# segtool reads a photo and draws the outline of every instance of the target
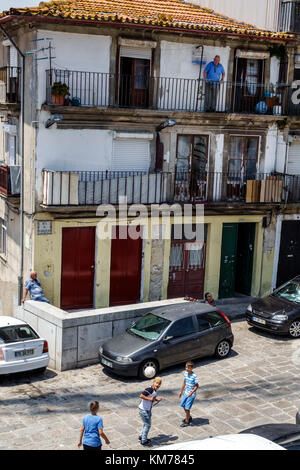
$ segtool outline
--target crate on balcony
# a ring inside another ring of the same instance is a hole
[[[271,202],[281,202],[282,198],[283,180],[279,178],[278,180],[276,176],[268,176],[265,180],[261,181],[260,198],[260,202],[264,203]]]
[[[246,193],[246,203],[249,203],[260,202],[261,182],[260,180],[247,180]]]

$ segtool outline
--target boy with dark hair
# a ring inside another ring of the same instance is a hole
[[[161,385],[162,381],[161,377],[156,377],[153,381],[152,386],[145,389],[143,393],[140,395],[141,401],[139,405],[139,414],[143,422],[143,426],[142,431],[139,437],[140,443],[145,446],[151,445],[151,440],[147,438],[151,426],[151,422],[152,408],[155,402],[160,402],[163,398],[157,398],[157,392]]]
[[[180,406],[184,408],[185,414],[185,418],[180,426],[183,427],[189,426],[191,424],[192,418],[190,414],[191,409],[196,396],[196,392],[198,388],[198,380],[196,374],[193,372],[194,364],[192,361],[188,361],[186,364],[183,383],[179,394],[179,398],[181,398],[184,390],[184,394],[180,404]]]

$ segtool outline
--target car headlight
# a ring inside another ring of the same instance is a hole
[[[252,305],[251,304],[247,307],[247,311],[252,312]]]
[[[277,314],[275,315],[274,315],[272,319],[274,320],[283,321],[287,320],[288,318],[288,316],[284,314]]]
[[[102,345],[99,349],[100,354],[104,353],[103,352],[103,348]]]
[[[129,357],[117,356],[116,359],[117,362],[129,363],[132,362],[132,358]]]

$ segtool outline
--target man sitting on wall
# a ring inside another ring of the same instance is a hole
[[[220,107],[218,102],[220,85],[223,81],[225,76],[225,71],[223,66],[220,62],[220,56],[216,55],[213,61],[209,62],[205,68],[204,72],[205,88],[205,111],[212,112],[218,111]]]
[[[25,282],[25,292],[24,296],[22,300],[22,304],[24,302],[29,291],[32,300],[40,301],[50,303],[50,301],[44,296],[40,283],[39,279],[37,277],[37,272],[35,271],[31,271],[30,274],[30,279]]]

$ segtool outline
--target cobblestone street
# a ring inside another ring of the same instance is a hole
[[[159,394],[164,400],[153,409],[153,416],[150,434],[154,447],[213,435],[238,432],[248,427],[266,423],[295,423],[295,417],[300,400],[300,340],[293,340],[283,337],[278,337],[249,328],[245,321],[232,323],[235,341],[231,356],[223,361],[212,358],[196,361],[195,368],[200,386],[192,411],[194,425],[183,429],[179,427],[183,415],[178,396],[183,377],[184,364],[161,372],[163,382]],[[92,365],[85,368],[62,372],[56,372],[48,369],[45,375],[33,374],[2,378],[0,384],[0,449],[76,449],[83,415],[87,412],[88,402],[95,399],[100,401],[105,433],[111,441],[110,448],[121,450],[142,449],[138,440],[141,423],[137,409],[140,393],[148,383],[134,379],[122,379],[109,375],[98,365]]]

